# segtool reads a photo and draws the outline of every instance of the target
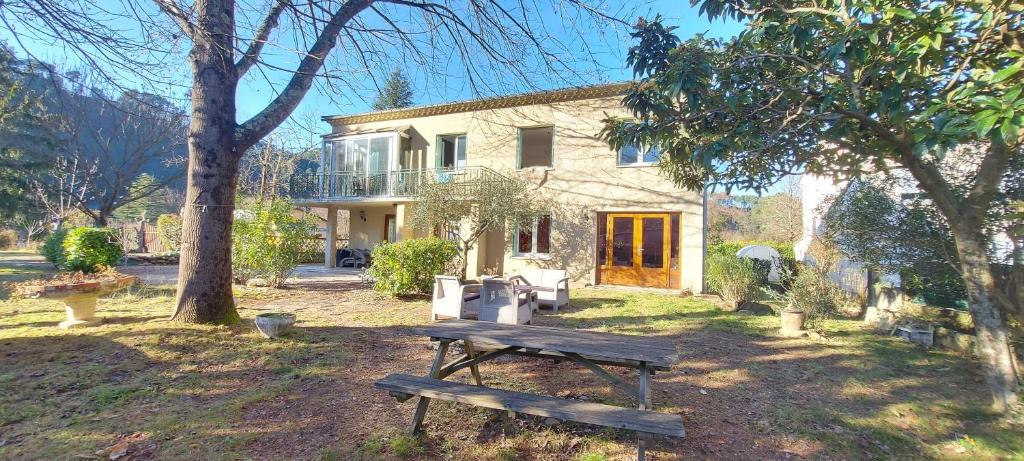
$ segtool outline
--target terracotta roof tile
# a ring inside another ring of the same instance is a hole
[[[349,115],[325,116],[321,119],[335,125],[345,125],[440,115],[481,110],[488,110],[537,104],[544,104],[587,99],[591,99],[621,95],[629,86],[628,81],[610,84],[605,84],[537,92],[429,105]]]

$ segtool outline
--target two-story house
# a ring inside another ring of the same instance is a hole
[[[299,205],[327,208],[326,266],[334,267],[337,210],[349,210],[349,247],[369,249],[383,241],[396,241],[426,234],[406,223],[405,216],[414,204],[417,183],[432,179],[467,182],[521,177],[557,201],[559,209],[527,226],[484,235],[469,256],[468,278],[486,274],[515,274],[528,267],[566,268],[576,283],[654,287],[700,292],[702,288],[704,241],[704,206],[702,193],[678,189],[657,171],[658,151],[627,148],[615,153],[599,136],[605,116],[627,116],[620,103],[626,84],[611,84],[323,118],[333,129],[325,136],[321,173],[294,176],[291,193]]]

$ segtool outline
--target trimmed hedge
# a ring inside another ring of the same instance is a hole
[[[446,268],[458,254],[458,250],[453,242],[434,237],[400,241],[396,243],[385,243],[374,248],[371,257],[373,262],[368,271],[374,280],[374,290],[395,296],[422,293],[431,293],[435,275],[444,274]]]
[[[60,268],[64,265],[65,259],[65,255],[63,243],[70,229],[63,228],[58,230],[51,232],[47,237],[39,252],[48,262],[52,263],[55,267]]]
[[[97,228],[81,227],[70,230],[63,241],[64,261],[61,268],[65,270],[91,273],[104,266],[115,266],[123,255],[123,250],[117,241],[115,231],[107,228]]]
[[[182,220],[178,215],[170,214],[160,214],[156,220],[157,234],[164,251],[169,252],[176,252],[180,250],[180,246],[182,230]]]

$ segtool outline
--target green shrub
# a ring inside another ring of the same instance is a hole
[[[4,250],[9,249],[15,247],[18,241],[18,236],[17,232],[11,229],[2,229],[0,232],[0,250]]]
[[[65,238],[70,229],[63,228],[58,230],[51,232],[47,237],[39,252],[45,259],[56,267],[61,268],[65,261],[65,254],[63,244]]]
[[[316,230],[316,225],[309,216],[296,217],[292,215],[293,205],[286,200],[278,200],[269,204],[255,205],[250,210],[240,210],[236,215],[232,230],[232,258],[235,280],[243,284],[251,278],[262,278],[270,287],[279,287],[305,258],[309,247],[305,243]]]
[[[789,281],[787,290],[783,293],[774,295],[775,301],[774,310],[780,311],[790,308],[802,311],[806,314],[808,321],[812,323],[820,319],[836,317],[858,302],[855,299],[840,288],[834,282],[828,275],[818,268],[811,266],[804,266]]]
[[[735,256],[739,250],[747,246],[754,245],[763,245],[768,246],[778,251],[782,259],[782,272],[787,272],[795,273],[797,269],[797,264],[795,258],[794,247],[792,243],[767,241],[729,241],[708,245],[707,256],[718,255]],[[765,276],[764,280],[767,280],[768,267],[758,267],[758,269],[764,271]]]
[[[901,273],[904,291],[909,298],[919,303],[934,306],[962,310],[967,310],[968,305],[966,288],[960,275],[947,265],[928,274],[923,274],[913,270],[906,270]]]
[[[429,293],[432,289],[434,276],[446,273],[446,268],[459,252],[453,242],[434,237],[406,240],[395,243],[384,243],[373,249],[371,266],[369,272],[374,281],[374,290],[395,296],[418,293]]]
[[[182,220],[178,215],[170,214],[162,214],[158,216],[156,223],[158,237],[165,251],[179,251],[182,231]]]
[[[740,258],[731,255],[713,254],[708,257],[705,277],[709,288],[721,296],[730,309],[735,309],[747,302],[753,300],[758,293],[762,282],[762,277],[752,259]]]
[[[61,269],[71,271],[79,271],[90,273],[103,266],[114,266],[123,255],[123,251],[118,241],[114,230],[106,228],[79,227],[69,231],[63,241],[64,259]]]

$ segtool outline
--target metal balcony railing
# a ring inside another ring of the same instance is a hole
[[[466,193],[472,192],[472,188],[485,187],[493,181],[507,181],[504,176],[486,167],[472,166],[459,169],[432,169],[396,170],[384,173],[369,174],[356,172],[305,173],[291,175],[289,183],[289,194],[293,199],[304,200],[356,199],[361,198],[411,197],[416,195],[420,186],[427,183],[442,183],[456,185]]]

